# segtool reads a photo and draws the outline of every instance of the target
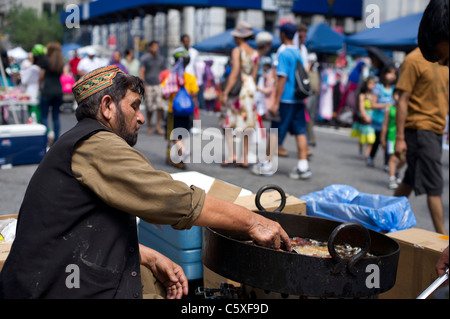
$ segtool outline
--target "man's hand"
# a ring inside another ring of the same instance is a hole
[[[188,281],[181,267],[163,255],[154,250],[140,244],[139,247],[141,258],[141,264],[145,266],[151,270],[156,279],[160,281],[166,288],[166,299],[181,299],[182,295],[188,295]]]
[[[255,220],[248,233],[256,242],[263,246],[278,249],[281,247],[281,243],[283,243],[288,251],[292,251],[292,246],[289,237],[282,227],[278,223],[264,217],[260,215],[255,213],[254,220]]]
[[[449,266],[449,246],[447,246],[447,247],[443,252],[441,255],[441,256],[436,265],[436,271],[439,277],[440,276],[441,276]]]
[[[253,239],[258,243],[264,246],[276,249],[280,249],[282,242],[288,251],[292,250],[289,237],[279,224],[242,206],[238,205],[219,199],[207,194],[205,200],[201,213],[193,224],[197,226],[217,228],[221,229],[238,231],[247,233]]]
[[[405,155],[406,157],[407,145],[404,139],[401,139],[397,138],[395,142],[395,155],[400,159],[404,159]]]
[[[271,117],[273,118],[277,117],[279,108],[279,104],[276,104],[276,103],[271,106],[270,106],[268,110]]]

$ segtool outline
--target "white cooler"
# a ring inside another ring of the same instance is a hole
[[[13,125],[0,125],[0,165],[10,164],[14,165],[33,164],[40,163],[46,152],[47,140],[47,130],[45,126],[41,124],[17,124]]]

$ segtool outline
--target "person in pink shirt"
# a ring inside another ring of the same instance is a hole
[[[70,74],[68,65],[65,65],[63,69],[63,74],[61,74],[60,78],[60,82],[61,82],[63,94],[72,94],[72,88],[75,83],[75,81],[74,77]]]

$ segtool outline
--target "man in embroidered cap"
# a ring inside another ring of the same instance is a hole
[[[143,83],[139,78],[122,73],[116,66],[109,66],[92,71],[85,75],[74,85],[73,90],[78,106],[76,113],[78,123],[61,137],[50,149],[40,164],[30,181],[19,214],[16,236],[0,276],[0,298],[143,298],[141,274],[152,274],[165,290],[148,296],[155,298],[180,298],[188,292],[188,283],[181,267],[159,253],[138,243],[136,216],[151,223],[172,225],[174,229],[187,229],[194,225],[237,230],[245,232],[262,245],[279,248],[282,240],[290,250],[289,238],[280,225],[244,208],[205,194],[203,190],[172,179],[168,173],[154,170],[147,158],[131,147],[136,143],[138,130],[145,120],[139,108],[144,91]]]

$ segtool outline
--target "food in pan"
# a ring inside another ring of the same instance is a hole
[[[327,242],[320,241],[306,238],[296,237],[290,238],[293,251],[299,254],[310,256],[326,258],[331,258],[328,249]],[[360,252],[361,248],[359,247],[353,247],[348,244],[340,244],[335,246],[335,250],[341,257],[346,258],[350,258]],[[368,252],[366,256],[374,256]]]

